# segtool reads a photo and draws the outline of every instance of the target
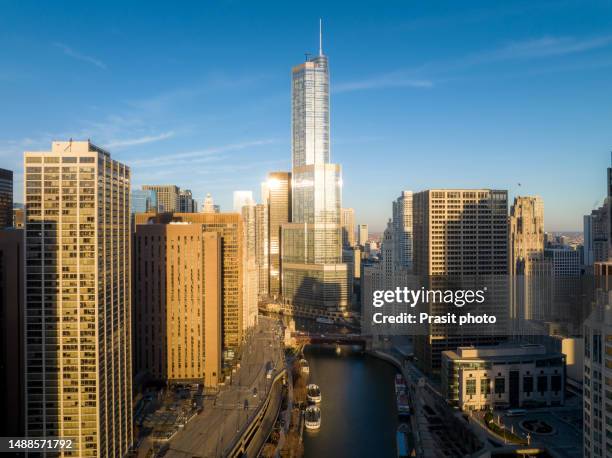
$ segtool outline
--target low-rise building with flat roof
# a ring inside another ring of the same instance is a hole
[[[543,345],[531,344],[505,344],[500,346],[460,347],[453,351],[443,351],[442,356],[442,368],[441,377],[443,393],[450,404],[464,410],[482,410],[492,408],[536,407],[562,405],[564,401],[565,377],[565,355],[558,352],[548,352]]]

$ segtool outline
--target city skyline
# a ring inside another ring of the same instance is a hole
[[[574,2],[532,5],[515,1],[500,8],[475,3],[470,9],[449,8],[445,13],[423,5],[388,15],[362,6],[369,21],[354,21],[338,6],[312,6],[313,15],[291,16],[292,8],[281,4],[258,12],[255,24],[247,23],[250,7],[240,12],[228,5],[182,11],[165,27],[163,36],[154,37],[146,26],[163,26],[155,5],[138,20],[130,10],[121,18],[117,8],[54,10],[32,17],[27,6],[7,10],[3,27],[9,48],[3,52],[11,65],[3,69],[1,94],[10,108],[1,119],[7,131],[0,137],[0,156],[5,167],[15,171],[15,201],[23,201],[20,156],[25,150],[43,149],[53,140],[90,138],[132,168],[134,189],[148,183],[173,184],[191,190],[200,203],[209,191],[224,210],[231,208],[233,190],[257,190],[270,170],[290,170],[289,80],[287,68],[299,59],[299,51],[317,50],[317,18],[323,15],[325,51],[333,57],[331,91],[333,96],[331,161],[344,164],[344,206],[355,208],[356,223],[367,223],[374,232],[381,232],[392,210],[386,203],[403,190],[419,191],[435,187],[508,189],[510,199],[517,195],[540,195],[544,202],[546,231],[582,230],[582,216],[603,203],[604,178],[596,172],[609,164],[609,138],[605,126],[611,110],[598,102],[607,89],[602,73],[612,64],[605,54],[612,45],[606,13],[610,6],[594,3],[585,7]],[[80,27],[89,26],[79,19],[98,13],[112,25],[103,25],[99,32],[75,40]],[[58,13],[69,15],[76,22],[71,32],[59,31],[49,25]],[[251,50],[260,48],[266,57],[266,69],[251,70],[262,55]],[[570,13],[578,9],[590,19],[588,28]],[[35,68],[53,64],[54,73],[43,78]],[[47,106],[35,113],[24,108],[36,102]],[[26,34],[22,25],[29,16],[28,24],[37,33]],[[76,103],[68,109],[60,102],[67,97]],[[497,29],[491,38],[487,33],[494,25]],[[111,45],[126,42],[120,51]],[[240,44],[250,39],[248,50]],[[288,39],[278,44],[277,35]]]
[[[612,107],[605,103],[612,46],[612,3],[569,0],[533,4],[526,0],[494,5],[478,0],[467,5],[386,3],[385,8],[365,2],[344,5],[309,2],[304,13],[291,4],[202,3],[173,6],[162,3],[83,5],[12,5],[0,19],[0,35],[9,46],[0,50],[0,92],[5,108],[0,117],[0,224],[0,406],[10,413],[0,451],[72,457],[186,457],[501,456],[520,455],[601,458],[612,453],[612,352],[612,142],[607,134]]]

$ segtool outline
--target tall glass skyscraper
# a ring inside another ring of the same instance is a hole
[[[157,211],[158,206],[157,201],[157,194],[155,190],[148,189],[150,190],[132,190],[131,195],[131,213],[145,213],[153,211]]]
[[[283,225],[282,238],[282,286],[284,298],[296,305],[324,307],[333,310],[343,310],[348,304],[348,284],[347,265],[342,263],[342,237],[340,216],[342,179],[340,165],[330,163],[330,126],[329,77],[328,58],[324,55],[321,43],[318,55],[293,68],[292,75],[292,222]]]

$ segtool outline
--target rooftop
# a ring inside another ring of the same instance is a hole
[[[547,352],[546,348],[542,345],[536,344],[504,344],[496,346],[485,346],[477,347],[473,346],[459,347],[454,352],[453,350],[442,352],[447,358],[455,360],[487,360],[491,361],[498,360],[503,360],[526,357],[539,359],[540,358],[563,357],[562,353],[552,352]]]

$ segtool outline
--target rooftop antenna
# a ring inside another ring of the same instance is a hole
[[[320,18],[319,21],[319,42],[319,56],[323,56],[322,43],[322,18]]]

